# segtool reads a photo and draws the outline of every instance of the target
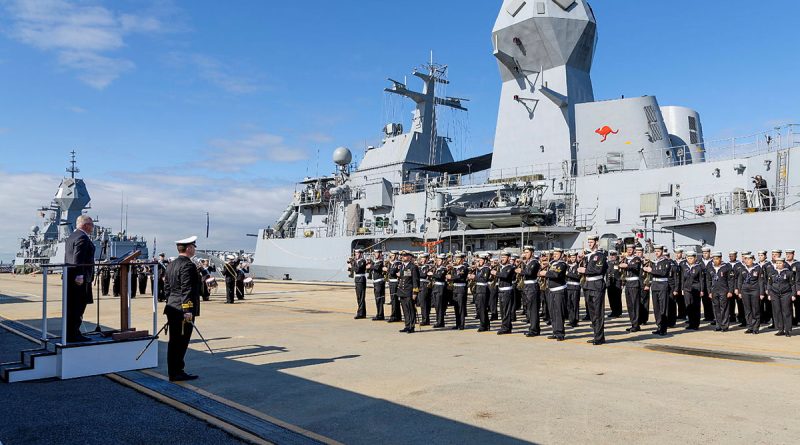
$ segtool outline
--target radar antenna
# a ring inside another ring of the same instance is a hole
[[[66,169],[66,172],[71,174],[71,178],[73,179],[75,178],[75,174],[80,172],[80,171],[76,166],[76,152],[73,150],[71,153],[70,167]]]

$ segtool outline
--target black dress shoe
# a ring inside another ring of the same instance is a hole
[[[722,329],[722,332],[727,332],[730,330],[728,329],[730,328],[726,327]]]
[[[479,332],[484,332],[488,331],[488,328],[487,328],[482,327],[477,330]]]
[[[659,329],[652,331],[652,334],[656,335],[660,335],[661,334],[661,330]]]
[[[430,323],[428,322],[424,322],[420,323],[420,326],[430,326]]]
[[[497,335],[506,335],[511,333],[511,331],[501,330],[497,332]]]
[[[375,321],[384,321],[385,319],[385,317],[373,317],[372,320]]]
[[[444,324],[436,324],[432,327],[435,328],[443,328],[444,326]]]
[[[363,316],[357,315],[353,318],[356,319],[366,319],[366,316]]]
[[[402,320],[395,318],[390,318],[386,321],[389,323],[394,323],[399,322]]]
[[[461,326],[456,329],[461,330],[463,331],[465,329],[464,326]]]
[[[717,322],[716,324],[716,321],[711,321],[710,324],[712,326],[716,326]]]
[[[526,332],[524,335],[527,337],[536,337],[540,335],[539,333]]]
[[[410,329],[405,332],[409,334],[416,332],[415,331],[415,329]]]
[[[770,324],[772,325],[769,325],[768,329],[774,329],[776,328],[775,324]]]
[[[753,334],[753,330],[752,329],[748,329],[743,333],[748,334]]]
[[[630,330],[631,333],[640,332],[641,330],[641,328],[639,327],[635,327]]]
[[[552,339],[550,340],[557,339],[558,339],[558,337],[554,335],[551,335],[546,338],[548,339]]]
[[[720,327],[716,327],[715,330],[715,332],[721,332],[722,330],[722,328]]]
[[[580,325],[576,322],[571,322],[570,325],[570,327],[575,328],[579,326]]]
[[[790,337],[793,335],[789,332],[786,332],[785,335],[786,337]]]
[[[627,333],[628,332],[631,332],[633,329],[634,328],[630,327],[625,329]]]
[[[172,376],[168,379],[173,382],[185,381],[189,381],[198,379],[198,376],[186,373],[182,373],[175,376]]]
[[[93,340],[91,338],[81,335],[76,335],[78,336],[71,337],[67,337],[67,342],[70,343],[76,343],[89,342]]]
[[[754,335],[758,335],[759,334],[759,330],[753,330],[753,332],[752,332]]]
[[[784,331],[780,331],[776,333],[775,336],[784,336],[785,334],[785,332]]]
[[[405,329],[399,330],[400,333],[404,333],[408,332],[408,328],[403,328]]]
[[[565,341],[565,337],[558,337],[555,339],[559,342]]]

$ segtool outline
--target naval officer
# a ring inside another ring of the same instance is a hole
[[[412,254],[406,250],[401,253],[402,261],[399,268],[398,278],[397,295],[400,301],[404,318],[405,326],[400,332],[411,333],[415,332],[416,318],[416,309],[415,302],[419,293],[420,287],[420,272],[418,267],[412,260]]]
[[[366,303],[365,299],[367,283],[366,275],[367,273],[367,262],[363,257],[363,250],[357,249],[351,265],[354,278],[355,290],[357,301],[357,312],[354,318],[357,319],[366,319]]]
[[[597,345],[602,345],[605,341],[604,331],[605,309],[605,278],[608,268],[608,262],[606,256],[598,247],[599,236],[593,235],[588,237],[587,242],[589,252],[586,257],[585,266],[578,268],[578,272],[585,277],[583,287],[584,293],[593,330],[594,338],[588,342]]]
[[[169,337],[167,358],[168,362],[168,372],[170,381],[182,381],[195,380],[197,376],[186,373],[184,360],[194,326],[195,317],[199,316],[200,302],[200,277],[196,267],[191,259],[195,254],[197,236],[192,237],[175,242],[179,256],[167,266],[165,281],[165,293],[167,300],[164,312],[168,320]]]

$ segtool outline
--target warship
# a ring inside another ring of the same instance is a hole
[[[74,230],[77,218],[89,210],[91,198],[84,180],[74,176],[81,171],[77,168],[76,153],[72,151],[70,165],[66,171],[69,175],[63,178],[51,203],[38,209],[38,215],[42,220],[41,225],[32,226],[28,235],[20,240],[20,247],[14,260],[14,270],[21,273],[39,271],[41,264],[64,264],[65,249],[65,241]],[[149,258],[146,240],[140,236],[128,236],[126,229],[114,234],[110,228],[96,224],[91,236],[96,248],[96,261],[104,261],[137,250],[142,251],[141,258]]]
[[[407,132],[402,123],[387,123],[380,147],[367,147],[361,162],[354,165],[352,151],[342,147],[333,151],[334,174],[304,179],[276,223],[259,230],[252,271],[257,277],[320,281],[345,281],[348,277],[346,261],[355,249],[402,249],[473,252],[521,249],[526,244],[540,249],[582,247],[588,234],[600,235],[602,248],[644,240],[670,247],[752,250],[787,247],[787,243],[800,238],[800,172],[790,167],[800,148],[800,125],[785,125],[756,134],[723,140],[705,141],[699,112],[686,106],[662,106],[654,96],[597,100],[594,96],[591,71],[599,35],[593,9],[586,0],[503,0],[491,37],[502,86],[492,153],[456,162],[444,135],[437,134],[437,111],[446,108],[466,111],[465,100],[444,95],[448,67],[430,62],[412,74],[422,82],[422,91],[414,91],[405,83],[392,80],[386,93],[405,97],[416,105]]]

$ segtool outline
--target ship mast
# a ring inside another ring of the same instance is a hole
[[[75,174],[81,172],[79,171],[81,170],[76,167],[76,153],[74,150],[70,152],[71,154],[71,160],[69,161],[71,165],[66,170],[66,172],[71,174],[71,178],[73,179],[75,178]]]

